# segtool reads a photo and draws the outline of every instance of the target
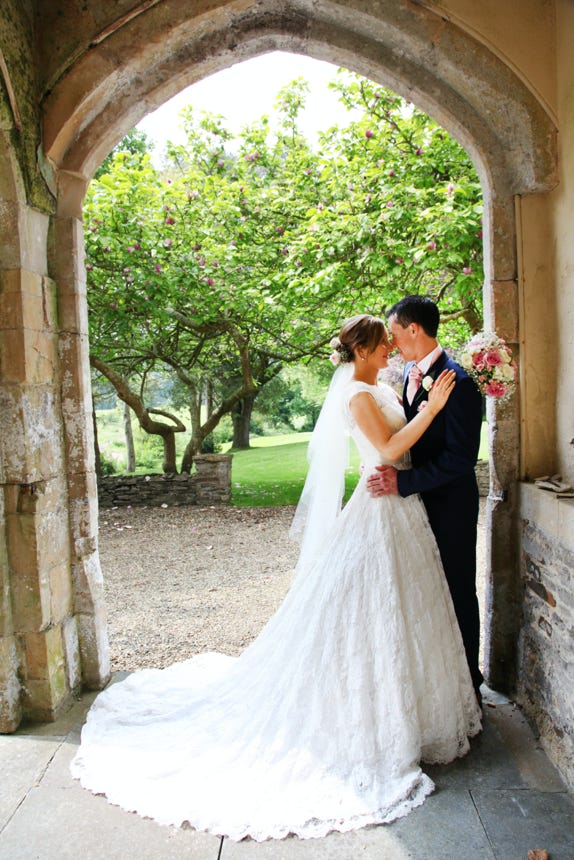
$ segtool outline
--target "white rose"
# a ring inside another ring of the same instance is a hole
[[[515,372],[513,367],[509,364],[506,364],[501,367],[503,377],[505,381],[510,381],[514,380],[515,376]]]
[[[469,353],[464,353],[461,358],[461,363],[463,367],[465,370],[469,370],[472,366],[472,355]]]
[[[428,392],[431,389],[433,384],[433,380],[431,376],[425,376],[422,380],[421,384],[424,390]]]

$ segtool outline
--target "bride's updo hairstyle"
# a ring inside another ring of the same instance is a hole
[[[382,319],[368,314],[362,314],[347,319],[343,324],[339,336],[331,341],[332,348],[339,353],[341,362],[347,363],[355,360],[357,348],[361,347],[365,349],[368,354],[372,353],[386,336],[385,324]]]

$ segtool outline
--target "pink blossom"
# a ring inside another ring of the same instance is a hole
[[[399,265],[403,263],[403,258],[401,257],[397,257],[395,262]]]
[[[333,365],[333,366],[337,366],[340,362],[340,353],[336,350],[332,352],[332,353],[329,357],[329,359]]]
[[[165,224],[167,225],[171,225],[175,224],[175,220],[170,216],[165,219]]]
[[[488,350],[485,355],[485,362],[487,367],[498,366],[502,364],[502,358],[498,350]]]
[[[463,267],[463,271],[462,269],[464,275],[470,275],[472,271],[473,270],[469,267]]]
[[[427,249],[430,250],[434,251],[436,248],[436,243],[434,240],[427,243]]]
[[[503,397],[506,393],[506,386],[502,382],[494,381],[490,381],[485,387],[485,394],[489,396],[498,397]]]
[[[86,269],[90,271],[93,269],[93,265],[91,263],[87,263],[86,265]]]
[[[483,370],[485,366],[484,353],[481,351],[474,353],[472,357],[472,362],[475,368],[479,371]]]
[[[416,155],[418,156],[422,155],[422,150],[419,146],[416,151]]]
[[[450,194],[451,193],[454,191],[454,186],[451,184],[449,184],[447,188],[447,190]]]
[[[391,169],[388,174],[390,177],[394,177],[395,173],[394,169]]]
[[[155,271],[159,273],[160,272],[162,271],[162,267],[161,264],[157,263],[155,266]]]
[[[213,286],[214,284],[214,279],[210,277],[208,278],[207,279],[207,283],[209,286]]]
[[[173,244],[173,240],[171,238],[167,238],[169,239],[164,240],[164,245],[165,247],[169,247]]]
[[[366,138],[370,138],[373,136],[373,132],[371,129],[367,129],[365,132],[365,136]]]

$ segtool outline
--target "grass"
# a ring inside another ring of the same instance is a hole
[[[234,452],[232,464],[232,504],[239,506],[267,506],[296,505],[304,484],[307,468],[307,448],[309,433],[282,437],[265,437],[253,439],[253,447],[248,450]],[[359,457],[355,449],[351,447],[350,466],[346,475],[346,495],[352,492],[358,480]],[[307,437],[302,441],[286,441],[274,443],[277,439],[298,439],[302,436]]]
[[[294,433],[276,436],[252,437],[250,450],[233,452],[232,473],[232,504],[236,506],[269,506],[296,505],[303,487],[307,470],[307,447],[311,433]],[[119,471],[125,468],[125,457],[122,420],[119,410],[111,410],[98,414],[98,422],[100,447],[106,458],[115,462]],[[161,471],[161,445],[144,438],[146,434],[137,429],[135,435],[138,458],[138,473]],[[359,457],[355,447],[351,445],[349,468],[346,475],[346,498],[352,492],[358,480]],[[488,459],[487,424],[483,421],[479,459]],[[222,451],[229,450],[229,444],[223,446]],[[181,448],[186,443],[181,438]]]

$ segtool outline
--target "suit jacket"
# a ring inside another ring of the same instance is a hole
[[[482,418],[482,398],[476,385],[466,372],[443,351],[425,375],[435,378],[445,369],[454,370],[456,374],[456,385],[445,407],[435,418],[430,426],[411,450],[412,468],[398,472],[398,489],[402,497],[421,492],[425,503],[430,502],[434,496],[437,500],[459,495],[459,489],[463,494],[473,488],[476,493],[475,467],[479,449]],[[403,404],[408,421],[415,417],[422,402],[428,399],[428,394],[421,385],[411,405],[407,403],[406,392],[411,363],[405,367],[405,380]]]

